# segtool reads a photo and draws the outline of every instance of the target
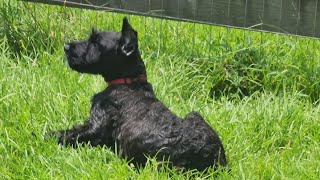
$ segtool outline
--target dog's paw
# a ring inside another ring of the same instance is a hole
[[[61,131],[55,131],[51,132],[47,133],[46,132],[45,137],[52,138],[58,138],[62,136],[63,134],[62,135]]]

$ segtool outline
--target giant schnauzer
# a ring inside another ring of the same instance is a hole
[[[121,32],[99,32],[93,29],[91,34],[88,40],[68,43],[64,47],[65,52],[68,64],[72,69],[81,73],[98,74],[102,76],[108,84],[108,87],[103,91],[95,95],[92,99],[92,105],[89,118],[83,125],[77,126],[67,130],[62,130],[52,133],[58,136],[58,143],[68,145],[75,147],[79,144],[83,143],[85,144],[89,143],[93,146],[104,145],[118,150],[120,156],[128,159],[135,164],[142,165],[146,163],[147,157],[156,157],[157,160],[168,160],[169,164],[179,168],[190,169],[204,170],[208,167],[226,166],[227,163],[223,146],[218,136],[214,131],[197,112],[191,112],[183,119],[178,117],[173,113],[161,102],[156,97],[151,85],[147,80],[146,70],[138,48],[138,34],[131,26],[126,18],[124,18]]]

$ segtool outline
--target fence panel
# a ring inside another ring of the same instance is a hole
[[[250,29],[297,35],[320,38],[320,9],[319,0],[232,0],[108,0],[110,1],[102,0],[23,0],[26,1],[68,6],[118,12],[171,19],[187,21],[224,26],[230,26],[240,28]]]

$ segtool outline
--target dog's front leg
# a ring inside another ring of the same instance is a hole
[[[60,144],[69,145],[73,147],[76,147],[78,143],[87,143],[91,139],[90,137],[92,133],[89,133],[88,130],[91,129],[90,126],[89,119],[85,124],[81,125],[75,126],[73,128],[66,130],[60,130],[51,134],[54,134],[54,136],[58,137],[58,143]]]
[[[68,130],[61,130],[50,134],[58,137],[58,143],[60,144],[69,145],[73,147],[77,147],[77,144],[89,144],[93,146],[101,145],[105,145],[113,148],[114,142],[112,135],[113,127],[113,123],[117,115],[115,110],[111,107],[102,106],[100,104],[94,105],[91,109],[90,117],[83,125],[75,126]]]
[[[78,144],[88,144],[88,143],[93,146],[102,145],[112,146],[113,142],[111,134],[112,130],[111,127],[110,127],[105,124],[94,124],[89,121],[91,120],[88,120],[85,124],[77,126],[75,126],[71,129],[67,130],[62,130],[58,131],[58,143],[60,144],[69,145],[73,147],[77,147]]]

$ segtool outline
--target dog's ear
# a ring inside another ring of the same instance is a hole
[[[124,55],[129,56],[136,50],[137,50],[138,46],[137,33],[131,26],[128,21],[126,17],[123,20],[122,29],[121,33],[122,33],[121,37],[120,42],[121,51]]]
[[[91,34],[96,34],[97,32],[97,30],[96,29],[92,27]]]
[[[96,29],[92,28],[91,35],[90,33],[89,40],[91,42],[96,42],[99,40],[97,39],[98,35],[97,37],[98,31]]]
[[[124,32],[128,31],[133,30],[126,16],[125,18],[124,16],[123,21],[122,28],[122,32]]]

